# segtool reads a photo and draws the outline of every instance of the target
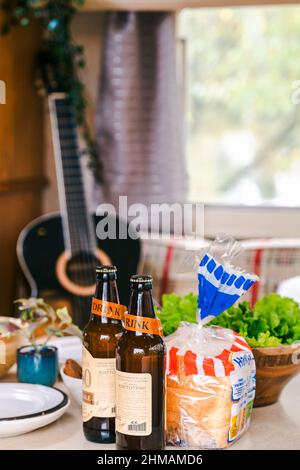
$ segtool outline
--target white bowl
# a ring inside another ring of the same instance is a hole
[[[72,377],[64,373],[64,366],[60,368],[60,373],[63,381],[72,398],[73,398],[75,402],[81,406],[82,402],[82,379]]]
[[[82,360],[82,341],[79,337],[73,336],[62,337],[54,338],[46,344],[51,345],[57,347],[58,351],[58,355],[59,365],[62,366],[68,359],[72,359],[81,364]]]

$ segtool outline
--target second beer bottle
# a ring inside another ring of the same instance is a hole
[[[116,443],[118,449],[162,449],[164,445],[165,419],[165,346],[161,334],[160,320],[155,316],[151,291],[152,287],[152,276],[142,276],[136,275],[131,277],[131,297],[128,310],[124,317],[124,326],[125,330],[118,344],[116,354]]]
[[[126,307],[120,305],[116,282],[117,270],[115,266],[103,266],[96,268],[96,286],[95,295],[92,301],[92,307],[90,320],[84,330],[83,337],[83,427],[85,437],[92,442],[108,443],[115,442],[115,380],[116,364],[115,360],[117,343],[123,331],[122,322]]]

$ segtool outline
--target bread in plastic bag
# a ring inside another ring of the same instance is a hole
[[[243,338],[231,330],[215,327],[203,327],[198,324],[182,323],[176,332],[166,338],[168,351],[167,386],[167,440],[168,444],[201,448],[225,448],[237,439],[248,428],[255,394],[255,363],[251,349]]]

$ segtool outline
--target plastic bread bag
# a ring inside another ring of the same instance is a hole
[[[238,255],[242,248],[241,244],[231,237],[222,234],[217,236],[213,243],[209,246],[208,250],[201,255],[198,267],[198,320],[203,325],[208,322],[233,305],[253,284],[258,278],[255,274],[251,274],[232,264],[234,257]]]
[[[200,258],[198,269],[198,319],[198,323],[181,323],[177,331],[166,338],[168,353],[167,380],[167,440],[170,444],[200,448],[225,448],[238,438],[248,427],[255,394],[255,363],[251,349],[243,338],[233,331],[213,326],[203,327],[205,323],[233,304],[257,280],[256,276],[243,271],[232,264],[232,257],[239,247],[233,239],[223,237],[216,240]]]
[[[217,448],[225,448],[237,439],[248,428],[255,394],[255,364],[253,355],[250,348],[242,337],[232,331],[216,327],[199,328],[198,324],[182,324],[177,331],[166,339],[168,350],[167,390],[167,442],[174,445],[208,449]]]

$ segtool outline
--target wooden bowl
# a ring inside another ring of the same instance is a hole
[[[16,361],[16,355],[17,349],[23,345],[24,339],[21,331],[19,330],[14,331],[14,332],[3,335],[1,335],[0,340],[0,377],[2,377],[7,373],[10,368]],[[8,317],[0,316],[0,321],[8,321],[17,325],[15,326],[19,326],[19,321],[12,317]]]
[[[277,402],[282,391],[285,386],[300,370],[300,344],[294,344],[275,347],[257,348],[253,348],[253,352],[256,364],[256,376],[257,380],[256,387],[256,394],[254,404],[255,407],[270,405]]]

